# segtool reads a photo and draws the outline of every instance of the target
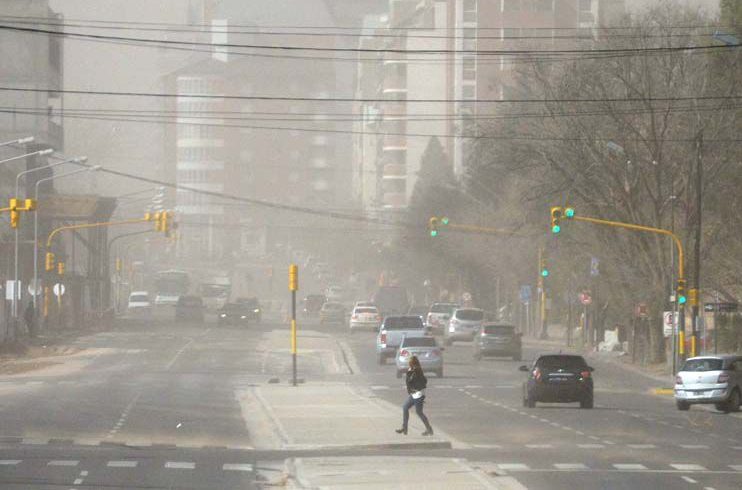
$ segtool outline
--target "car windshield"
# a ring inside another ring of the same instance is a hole
[[[484,312],[480,310],[468,309],[464,310],[457,310],[455,315],[457,319],[465,321],[479,321],[483,320],[484,316]]]
[[[718,358],[701,358],[699,359],[690,359],[685,362],[681,370],[687,372],[694,372],[717,371],[721,370],[723,365],[723,360]]]
[[[550,355],[540,357],[536,364],[539,367],[547,369],[579,369],[587,366],[586,361],[581,356],[565,355]]]
[[[149,302],[149,297],[146,295],[132,295],[130,298],[130,302]]]
[[[498,335],[512,335],[515,329],[513,326],[491,325],[485,325],[483,328],[485,334]]]
[[[384,328],[387,330],[397,330],[416,329],[420,329],[424,328],[424,326],[421,318],[417,316],[409,316],[407,317],[391,317],[387,318],[384,322]]]
[[[377,314],[378,312],[376,308],[366,307],[355,308],[355,313],[358,314]]]
[[[437,345],[434,337],[429,337],[406,337],[405,338],[401,345],[404,347],[434,347]]]
[[[452,304],[435,304],[431,307],[430,312],[433,313],[442,313],[451,314],[452,312],[457,306]]]

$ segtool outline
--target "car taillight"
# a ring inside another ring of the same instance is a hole
[[[480,337],[485,337],[487,335],[483,330],[480,335],[482,336]]]
[[[380,343],[382,344],[386,344],[387,340],[387,336],[386,332],[381,332],[380,335]]]
[[[400,357],[406,357],[410,355],[409,351],[408,351],[404,349],[400,351]]]
[[[358,315],[354,314],[353,314],[351,318],[354,320],[357,320],[358,319]]]
[[[541,381],[542,375],[542,374],[539,368],[535,368],[533,371],[533,375],[536,381]]]
[[[590,371],[586,370],[584,370],[580,372],[581,377],[584,379],[585,379],[589,378],[591,374]]]
[[[683,378],[680,376],[676,376],[675,381],[676,384],[682,385],[683,383]]]
[[[727,373],[723,373],[721,374],[720,374],[717,380],[717,383],[724,383],[728,382],[729,378],[729,374]]]

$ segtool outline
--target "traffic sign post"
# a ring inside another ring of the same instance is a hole
[[[296,292],[298,289],[298,266],[295,264],[291,264],[289,268],[289,289],[291,292],[291,341],[292,363],[292,382],[293,386],[297,386],[297,337],[296,314]]]

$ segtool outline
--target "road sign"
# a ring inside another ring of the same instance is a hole
[[[635,316],[639,318],[647,318],[649,315],[648,305],[645,303],[638,303],[635,307]]]
[[[590,275],[591,277],[595,277],[599,276],[600,272],[599,271],[599,259],[595,257],[591,257],[590,271]]]
[[[676,332],[677,331],[678,319],[678,312],[666,311],[663,314],[663,334],[665,338],[672,336],[673,332],[673,326]],[[674,321],[672,320],[674,315]]]
[[[41,294],[42,290],[41,283],[39,280],[38,283],[34,279],[33,281],[32,279],[27,288],[29,294],[33,296],[37,296]]]
[[[528,303],[530,300],[532,295],[531,286],[529,285],[522,285],[520,289],[520,299],[523,304]]]
[[[592,303],[592,299],[591,295],[589,291],[584,291],[580,293],[579,293],[578,297],[581,304],[585,305],[589,305]]]
[[[12,280],[6,280],[6,300],[13,301],[15,295],[17,300],[19,299],[22,286],[20,281],[17,282],[18,287],[16,290],[16,281]]]
[[[65,290],[66,290],[64,285],[60,283],[56,283],[53,287],[53,293],[58,297],[59,297],[65,294]]]

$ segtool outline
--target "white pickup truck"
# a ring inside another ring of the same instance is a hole
[[[416,336],[418,337],[426,335],[426,329],[421,317],[417,316],[388,316],[383,320],[378,333],[376,341],[376,348],[378,363],[385,364],[387,358],[394,357],[398,348],[401,343],[403,338]]]

